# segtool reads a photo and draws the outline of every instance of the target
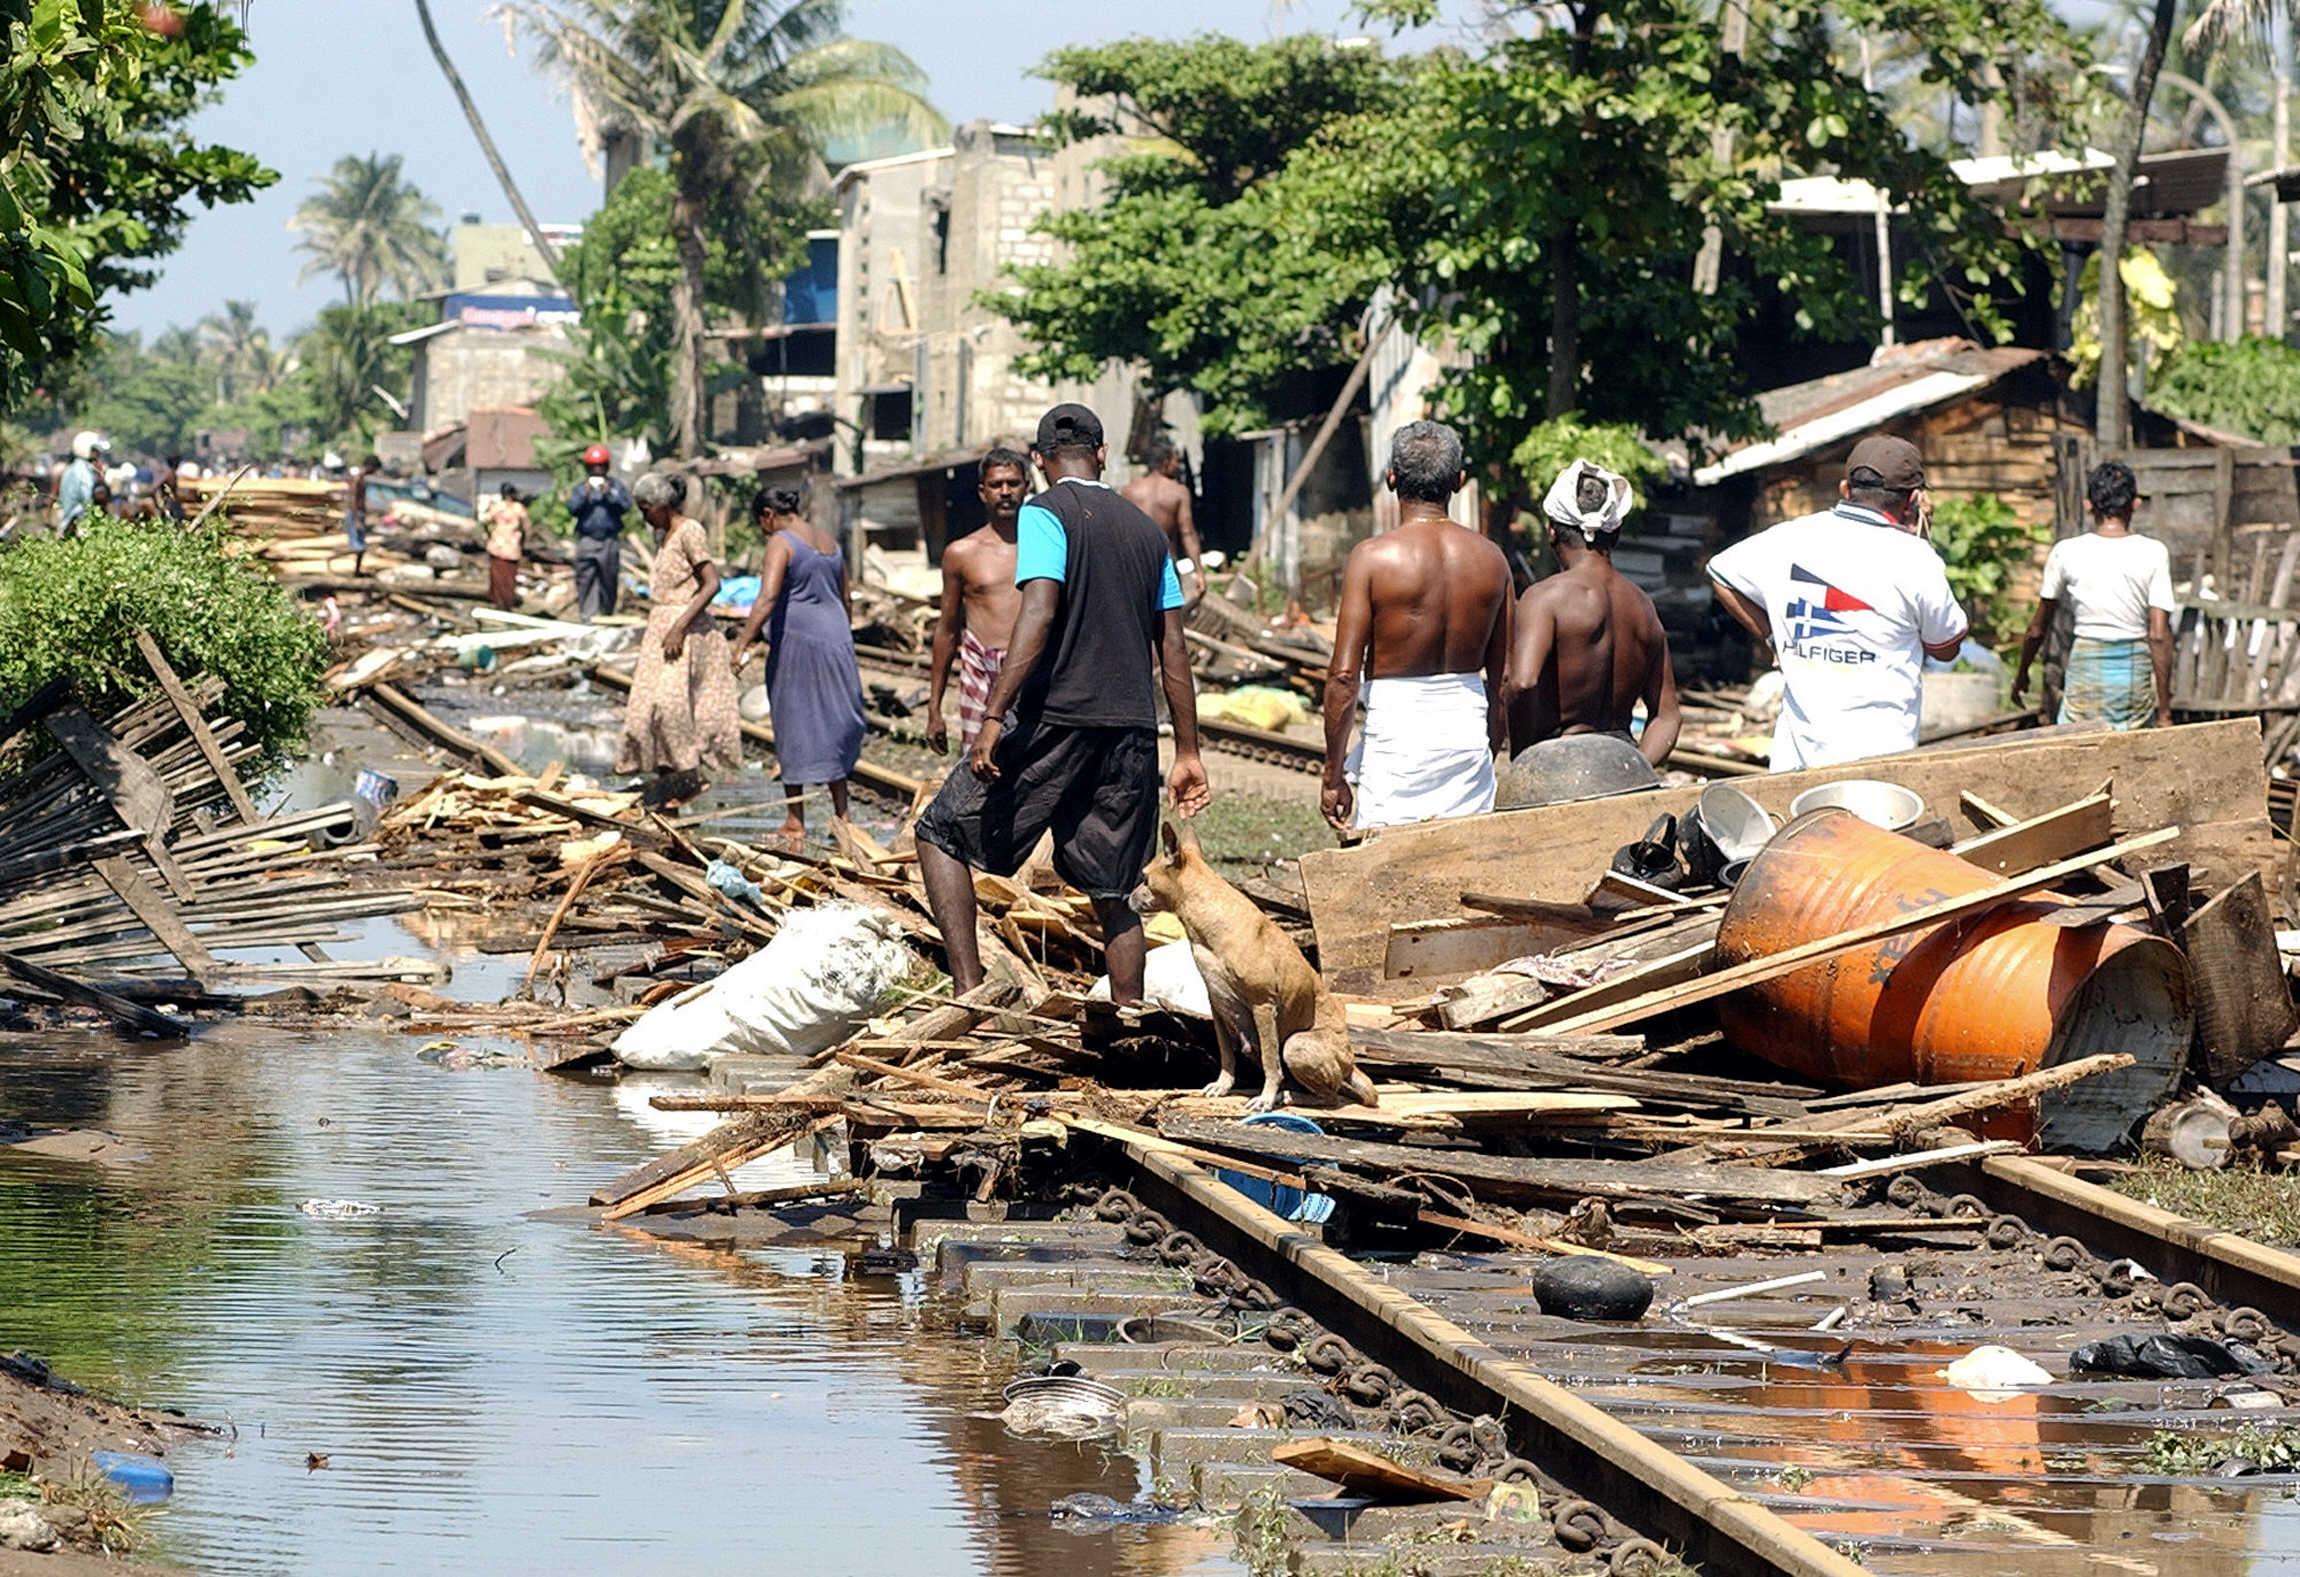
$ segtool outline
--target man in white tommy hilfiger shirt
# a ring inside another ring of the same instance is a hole
[[[1772,644],[1787,686],[1770,763],[1774,771],[1833,764],[1911,749],[1917,743],[1924,657],[1952,658],[1970,626],[1925,535],[1930,516],[1921,455],[1907,440],[1874,435],[1854,446],[1835,509],[1782,523],[1717,553],[1707,566],[1718,601],[1761,642]]]

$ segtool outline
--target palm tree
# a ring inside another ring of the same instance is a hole
[[[243,392],[254,392],[251,373],[271,350],[268,332],[258,321],[258,304],[253,300],[227,299],[220,310],[205,317],[197,328],[204,347],[215,361],[218,401],[227,403]]]
[[[556,280],[560,266],[559,252],[543,231],[488,130],[477,105],[440,38],[427,0],[415,0],[420,26],[436,62],[458,102],[493,173],[546,269]]]
[[[342,279],[347,302],[360,308],[373,304],[386,286],[404,299],[436,286],[446,275],[446,254],[437,205],[402,177],[402,157],[372,153],[366,157],[344,156],[319,183],[319,191],[300,206],[288,227],[305,233],[297,248],[309,256],[299,279],[332,272]]]
[[[844,0],[509,0],[499,8],[535,38],[542,62],[561,76],[570,89],[579,135],[594,158],[611,137],[632,135],[665,151],[675,186],[673,221],[680,271],[672,302],[676,336],[672,424],[679,451],[697,456],[705,439],[704,281],[707,219],[733,196],[739,207],[769,189],[795,193],[819,186],[826,175],[822,148],[832,139],[897,126],[922,144],[942,138],[947,126],[922,97],[923,73],[893,47],[843,37]]]

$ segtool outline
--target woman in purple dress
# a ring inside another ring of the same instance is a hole
[[[860,754],[865,725],[860,679],[849,616],[846,568],[837,539],[805,518],[805,491],[794,485],[763,487],[752,499],[753,516],[766,539],[757,600],[736,644],[735,667],[739,673],[764,626],[768,650],[766,678],[775,750],[788,804],[783,836],[803,840],[802,794],[805,784],[827,784],[835,817],[843,822],[848,814],[848,781]]]

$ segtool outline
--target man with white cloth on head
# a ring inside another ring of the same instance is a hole
[[[1512,578],[1502,553],[1490,540],[1448,518],[1448,500],[1466,481],[1459,437],[1443,424],[1417,420],[1395,433],[1385,481],[1401,505],[1398,526],[1355,547],[1345,567],[1335,644],[1324,695],[1326,747],[1321,809],[1336,829],[1368,829],[1491,810],[1495,791],[1494,755],[1506,744],[1501,685],[1508,654]],[[1363,735],[1354,751],[1346,748],[1361,697],[1364,703]]]

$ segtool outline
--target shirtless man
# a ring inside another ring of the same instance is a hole
[[[1681,719],[1665,632],[1648,594],[1616,570],[1610,557],[1624,519],[1636,503],[1628,480],[1585,460],[1576,460],[1557,480],[1543,505],[1561,572],[1528,587],[1517,604],[1506,690],[1512,755],[1565,734],[1609,733],[1629,740],[1633,707],[1642,700],[1648,720],[1636,748],[1656,769],[1667,759],[1679,734]]]
[[[943,592],[932,643],[928,741],[939,754],[949,747],[942,703],[953,656],[959,657],[960,751],[970,752],[1011,637],[1022,599],[1015,581],[1018,515],[1029,490],[1028,459],[1016,450],[999,446],[986,453],[979,467],[978,495],[989,518],[984,526],[946,547],[942,560]]]
[[[1153,436],[1145,450],[1143,472],[1121,490],[1124,496],[1160,525],[1165,534],[1178,571],[1185,562],[1191,567],[1183,576],[1187,603],[1194,605],[1203,598],[1206,589],[1202,548],[1195,528],[1191,492],[1177,479],[1181,466],[1181,452],[1168,435]]]
[[[1491,540],[1448,519],[1447,502],[1466,480],[1460,439],[1449,427],[1419,420],[1398,430],[1385,479],[1400,501],[1400,524],[1354,547],[1345,568],[1334,653],[1323,696],[1326,743],[1322,810],[1335,828],[1369,828],[1489,810],[1495,796],[1494,754],[1505,742],[1502,684],[1508,645],[1512,581],[1505,557]],[[1346,761],[1344,751],[1362,689],[1366,710],[1361,742]]]

